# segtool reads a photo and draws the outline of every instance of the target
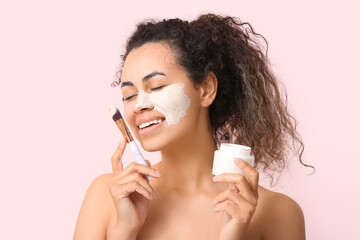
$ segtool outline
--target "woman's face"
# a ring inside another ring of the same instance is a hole
[[[123,66],[121,78],[121,89],[124,101],[124,116],[136,137],[141,143],[144,149],[148,151],[159,151],[174,144],[178,144],[182,141],[186,141],[198,128],[200,110],[200,91],[196,89],[188,77],[186,72],[182,67],[177,64],[174,54],[167,44],[159,43],[147,43],[140,47],[132,50],[128,55]]]

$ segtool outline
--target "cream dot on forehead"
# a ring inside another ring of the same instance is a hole
[[[185,83],[180,82],[173,84],[169,85],[160,90],[149,93],[147,93],[144,91],[140,91],[138,95],[138,99],[136,107],[145,108],[154,107],[154,111],[155,109],[164,115],[168,124],[169,125],[174,124],[178,124],[181,118],[185,116],[188,109],[190,105],[190,98],[185,94],[184,89]]]

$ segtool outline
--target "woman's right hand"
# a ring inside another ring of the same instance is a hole
[[[123,138],[111,159],[112,161],[113,176],[108,183],[108,187],[114,203],[117,213],[117,223],[115,227],[121,229],[115,229],[118,231],[135,234],[139,231],[144,223],[148,213],[149,207],[149,200],[154,199],[155,193],[146,177],[148,175],[159,178],[161,175],[156,175],[157,171],[151,167],[150,161],[146,160],[149,166],[133,162],[123,169],[122,158],[126,144],[126,140]]]

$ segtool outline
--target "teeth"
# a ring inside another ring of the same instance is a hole
[[[159,120],[155,120],[148,122],[144,123],[140,125],[139,126],[140,129],[150,126],[152,124],[158,124],[162,122],[162,121],[160,118]]]

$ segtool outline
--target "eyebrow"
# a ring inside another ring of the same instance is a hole
[[[143,78],[142,82],[144,83],[150,79],[151,78],[157,75],[167,76],[164,73],[156,71],[153,72],[148,74]],[[121,88],[127,86],[134,86],[134,84],[132,82],[128,81],[123,81],[121,84]]]

